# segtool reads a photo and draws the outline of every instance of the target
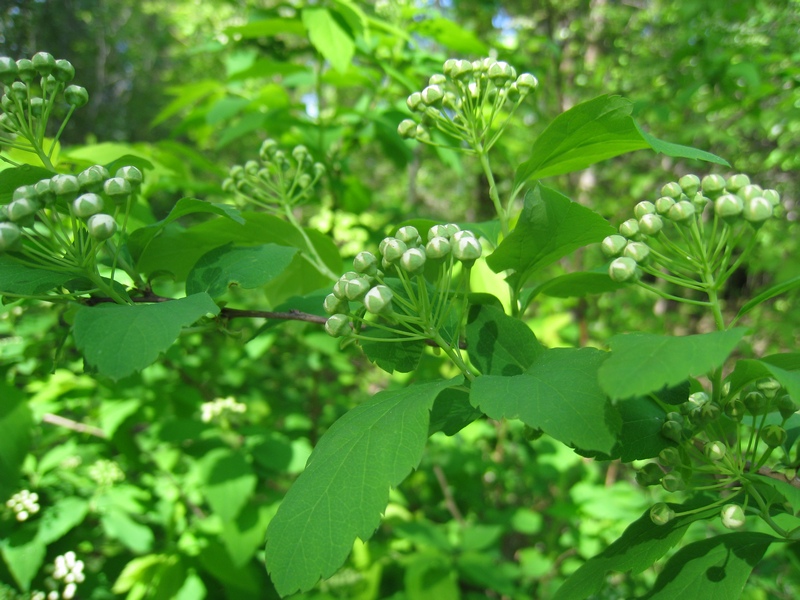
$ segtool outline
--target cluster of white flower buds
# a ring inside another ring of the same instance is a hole
[[[85,581],[84,569],[84,565],[83,561],[77,560],[76,553],[69,551],[62,555],[57,556],[54,563],[53,579],[59,582],[63,582],[65,585],[63,590],[60,594],[56,591],[52,591],[47,595],[48,600],[72,600],[75,596],[78,584]]]
[[[637,282],[642,274],[642,267],[652,261],[661,269],[692,272],[695,265],[692,258],[695,248],[682,242],[694,236],[699,244],[709,248],[712,254],[706,257],[706,262],[712,262],[726,256],[718,244],[735,244],[738,238],[757,229],[780,211],[780,197],[777,191],[753,185],[745,174],[737,174],[726,179],[719,175],[708,175],[701,180],[697,175],[687,175],[663,186],[660,197],[653,202],[643,200],[634,207],[634,217],[623,222],[619,228],[619,234],[609,236],[602,242],[602,250],[609,258],[614,258],[609,267],[609,275],[615,282]],[[669,226],[679,228],[676,236],[670,236]]]
[[[74,252],[79,240],[75,239],[76,232],[84,232],[96,243],[90,249],[93,254],[98,251],[102,242],[114,236],[118,229],[116,219],[109,212],[118,213],[121,206],[131,200],[141,187],[144,176],[138,168],[131,166],[119,168],[113,177],[103,165],[93,165],[77,175],[59,174],[31,185],[22,186],[13,191],[11,203],[0,207],[0,252],[19,252],[32,263],[41,263],[54,258],[58,259],[70,252]],[[51,249],[52,256],[40,256],[43,248]],[[32,241],[30,248],[25,246],[25,237]]]
[[[231,414],[241,414],[245,412],[247,408],[246,404],[237,402],[232,396],[222,398],[218,398],[212,401],[201,404],[201,420],[206,423],[211,422],[216,419]]]
[[[421,288],[427,285],[425,278],[426,271],[431,270],[435,293],[448,293],[439,286],[448,288],[454,266],[459,263],[468,270],[481,255],[482,249],[480,242],[471,231],[463,230],[453,223],[433,226],[429,229],[425,243],[415,226],[400,227],[395,234],[380,241],[378,256],[366,251],[358,254],[354,260],[354,270],[346,273],[338,280],[324,302],[324,308],[330,316],[326,323],[326,332],[335,337],[350,335],[359,322],[363,323],[366,314],[379,315],[390,320],[422,317],[423,322],[429,322],[425,310],[437,306],[436,302],[420,303]],[[420,294],[415,293],[414,284]]]
[[[30,516],[39,512],[40,508],[39,501],[39,497],[37,493],[27,490],[23,490],[13,495],[6,503],[6,506],[13,511],[16,520],[22,522],[27,520]]]
[[[430,77],[428,86],[421,91],[412,93],[407,100],[408,107],[415,115],[416,119],[404,119],[397,128],[401,137],[414,139],[426,143],[433,143],[428,125],[432,125],[447,135],[463,141],[471,148],[477,143],[482,143],[492,126],[494,120],[507,102],[514,103],[505,121],[526,96],[539,84],[531,73],[523,73],[518,76],[515,69],[507,63],[489,58],[475,61],[448,59],[443,66],[443,72]],[[483,145],[488,149],[496,140],[495,136]]]
[[[61,59],[57,60],[48,52],[38,52],[31,59],[23,58],[16,61],[8,57],[0,57],[0,82],[4,87],[4,93],[0,99],[0,144],[33,151],[32,145],[41,145],[45,135],[46,125],[57,99],[62,95],[70,111],[87,104],[89,97],[85,88],[75,85],[67,85],[75,76],[75,69],[69,61]],[[24,138],[29,143],[17,145],[17,136]]]
[[[89,477],[102,487],[109,487],[125,479],[125,474],[115,461],[104,459],[100,459],[93,463],[88,469],[88,473]]]
[[[325,168],[322,163],[314,161],[305,145],[296,145],[288,155],[274,139],[268,139],[263,142],[259,151],[259,160],[248,160],[244,165],[236,165],[229,170],[229,177],[222,182],[223,191],[231,193],[246,202],[252,202],[269,210],[282,212],[281,207],[294,206],[308,200],[316,184],[325,172]]]

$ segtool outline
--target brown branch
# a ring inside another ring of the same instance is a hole
[[[434,465],[433,468],[434,473],[442,491],[446,506],[448,510],[453,517],[459,524],[464,525],[465,521],[455,501],[451,491],[446,477],[443,471],[439,465]]]
[[[42,421],[51,424],[69,429],[81,433],[83,433],[104,439],[108,437],[103,430],[99,428],[81,423],[52,413],[45,413],[42,417]]]

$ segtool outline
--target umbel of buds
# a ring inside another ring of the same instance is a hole
[[[781,215],[780,197],[776,191],[753,185],[746,175],[738,174],[725,178],[719,175],[709,175],[701,179],[695,175],[687,175],[662,187],[657,198],[640,202],[634,207],[633,216],[619,226],[618,234],[608,236],[601,244],[602,251],[611,261],[608,268],[609,278],[620,283],[637,283],[666,297],[668,292],[641,281],[645,274],[688,289],[714,294],[752,250],[755,235],[769,218]],[[669,293],[668,298],[680,301],[684,298]]]
[[[272,212],[283,214],[287,209],[307,201],[311,198],[315,186],[325,171],[325,167],[322,163],[314,161],[308,149],[302,145],[297,145],[287,154],[274,139],[267,139],[261,144],[258,160],[251,160],[242,165],[232,167],[222,185],[223,191],[230,193],[246,203],[253,203]]]
[[[431,129],[437,129],[449,137],[461,141],[453,148],[467,152],[473,152],[479,147],[486,151],[495,143],[511,116],[528,94],[535,90],[538,83],[535,77],[529,73],[517,74],[516,70],[506,62],[486,58],[474,61],[451,59],[445,61],[442,73],[431,76],[427,87],[408,96],[407,105],[414,118],[403,120],[398,127],[398,132],[401,137],[412,139],[431,144],[443,143],[431,137]],[[495,123],[502,115],[502,123]]]
[[[362,252],[355,257],[352,270],[341,276],[324,302],[324,307],[329,316],[325,328],[331,336],[381,341],[441,339],[440,332],[446,324],[461,323],[466,295],[469,270],[482,253],[481,243],[472,232],[461,230],[455,223],[431,226],[424,239],[414,226],[401,227],[393,235],[381,240],[377,254]],[[369,333],[373,329],[382,333],[389,333],[390,337],[374,337]],[[446,344],[451,345],[456,342],[451,338]]]

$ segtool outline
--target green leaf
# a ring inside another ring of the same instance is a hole
[[[428,432],[430,408],[441,390],[462,383],[457,379],[413,385],[399,390],[381,392],[343,416],[323,435],[308,462],[306,469],[289,490],[267,531],[266,564],[276,588],[281,595],[310,589],[320,577],[328,577],[345,561],[356,537],[367,541],[379,524],[381,513],[388,501],[390,487],[398,485],[420,461]]]
[[[789,280],[777,284],[760,293],[742,306],[736,316],[735,321],[752,310],[760,304],[770,299],[800,286],[800,275]]]
[[[532,428],[541,430],[566,444],[585,450],[609,453],[615,444],[621,425],[620,416],[613,408],[597,383],[597,370],[605,358],[606,353],[592,348],[574,349],[548,349],[537,357],[533,364],[524,374],[508,377],[485,375],[478,377],[471,385],[471,402],[491,418],[519,419]]]
[[[583,297],[587,295],[604,293],[623,288],[624,284],[615,282],[609,277],[607,267],[596,271],[578,272],[570,273],[549,279],[532,290],[528,296],[527,303],[540,294],[561,298]]]
[[[602,216],[545,186],[538,185],[526,195],[523,210],[513,231],[487,259],[488,265],[497,273],[509,269],[515,270],[520,279],[519,286],[534,272],[550,264],[583,246],[600,241],[615,231]]]
[[[376,341],[364,340],[359,343],[367,358],[381,368],[389,373],[397,372],[404,373],[414,371],[418,365],[426,346],[425,342],[420,340],[391,342],[391,343]],[[376,329],[369,329],[368,337],[377,338],[396,339],[392,332]]]
[[[632,151],[650,147],[658,152],[671,156],[700,159],[728,166],[726,161],[709,153],[661,141],[643,132],[631,117],[632,102],[619,96],[604,95],[575,106],[556,117],[536,139],[532,147],[530,158],[519,166],[515,175],[515,187],[529,180],[554,176],[580,170],[598,162]]]
[[[511,376],[520,374],[527,370],[539,355],[545,350],[529,327],[523,322],[508,316],[499,308],[488,305],[472,305],[469,311],[466,333],[470,359],[482,374],[489,375]]]
[[[154,538],[153,532],[150,528],[136,521],[124,511],[113,507],[104,511],[99,518],[106,536],[120,541],[123,545],[136,554],[144,554],[152,549]]]
[[[800,489],[785,480],[752,473],[749,477],[773,489],[781,495],[791,507],[794,514],[796,515],[800,513]]]
[[[677,518],[662,526],[655,525],[650,518],[648,509],[639,519],[626,528],[622,535],[606,549],[586,562],[566,580],[554,595],[553,600],[582,600],[598,592],[605,584],[607,572],[639,573],[648,568],[680,541],[691,523],[701,517]],[[676,511],[685,508],[672,505]]]
[[[727,380],[730,384],[730,394],[734,394],[751,381],[761,378],[774,376],[773,369],[791,384],[793,380],[782,374],[791,371],[800,371],[800,353],[781,353],[757,359],[744,359],[737,361],[733,371]],[[790,395],[796,398],[800,397],[800,390],[794,387],[795,393]],[[780,382],[787,388],[787,383]]]
[[[243,567],[250,561],[264,541],[268,523],[274,514],[275,510],[272,506],[261,504],[257,506],[247,505],[235,519],[223,521],[220,536],[233,563],[238,568]]]
[[[20,470],[31,445],[31,432],[33,425],[32,413],[22,392],[0,381],[0,437],[0,503],[2,503],[18,490]]]
[[[37,539],[43,544],[48,545],[58,540],[78,525],[82,523],[89,511],[89,503],[84,499],[73,496],[69,496],[62,499],[44,510],[38,521]]]
[[[449,388],[442,391],[436,398],[431,411],[429,427],[429,435],[441,431],[449,436],[454,435],[483,414],[474,408],[469,401],[469,393],[462,389]]]
[[[599,370],[599,381],[604,391],[614,399],[628,398],[637,395],[643,395],[681,382],[692,376],[705,374],[722,365],[745,334],[747,329],[737,328],[726,331],[679,337],[640,333],[625,334],[614,336],[608,341],[612,351],[610,356]]]
[[[81,308],[76,312],[72,330],[76,344],[87,362],[104,375],[116,380],[140,370],[154,362],[159,354],[167,350],[175,341],[183,327],[190,325],[208,313],[219,314],[219,308],[207,294],[199,293],[182,299],[155,304],[139,305],[122,305],[108,304]]]
[[[251,466],[242,453],[225,448],[217,448],[205,454],[199,462],[198,466],[203,475],[203,492],[214,512],[224,521],[235,520],[256,488],[256,477]]]
[[[236,284],[245,289],[260,287],[280,275],[291,263],[298,249],[274,244],[258,246],[236,247],[230,244],[210,251],[201,258],[188,275],[186,283],[186,291],[188,295],[205,292],[213,298],[217,298],[227,292],[229,285]]]
[[[421,35],[430,37],[440,44],[453,51],[464,54],[486,55],[488,51],[486,44],[477,37],[474,32],[464,28],[454,22],[442,17],[436,17],[423,20],[413,25],[412,29]]]
[[[23,165],[18,167],[13,167],[0,170],[0,205],[8,204],[11,200],[13,196],[13,192],[19,187],[26,185],[32,185],[44,179],[48,179],[54,175],[54,173],[44,168],[30,165]]]
[[[704,161],[728,167],[732,166],[727,161],[711,153],[686,146],[672,143],[661,140],[645,132],[640,128],[639,123],[634,123],[643,140],[657,153],[678,158],[685,158]]]
[[[8,569],[22,590],[27,592],[30,588],[30,583],[43,565],[46,554],[46,545],[36,538],[33,529],[28,526],[22,529],[18,529],[6,538],[0,541],[0,551]]]
[[[687,545],[676,553],[667,563],[664,569],[659,575],[651,593],[645,597],[649,600],[673,600],[677,598],[684,600],[698,600],[739,598],[752,570],[763,556],[770,544],[780,540],[767,534],[752,532],[742,532],[721,535]]]
[[[615,452],[619,452],[618,457],[624,462],[655,457],[660,451],[673,444],[661,434],[661,428],[666,419],[666,411],[656,402],[649,398],[637,397],[619,401],[616,406],[622,419],[622,426]]]
[[[122,572],[114,583],[112,591],[118,594],[128,592],[128,599],[171,600],[176,598],[187,578],[187,570],[179,555],[153,554],[135,558],[126,564]]]
[[[19,263],[5,255],[0,255],[0,294],[4,293],[23,296],[38,296],[43,295],[55,288],[60,288],[77,277],[74,273],[54,271],[31,267]]]
[[[355,43],[351,36],[339,23],[327,8],[303,8],[302,13],[302,23],[308,31],[309,40],[325,59],[339,72],[346,72],[351,64],[355,49]]]

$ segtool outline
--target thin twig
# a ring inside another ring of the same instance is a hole
[[[105,432],[100,428],[84,424],[52,413],[45,413],[42,418],[42,421],[51,424],[69,429],[81,433],[85,433],[97,437],[105,439],[107,436]]]
[[[443,471],[439,465],[434,465],[433,470],[442,491],[446,506],[448,510],[455,520],[461,525],[465,525],[465,521],[455,501],[451,491],[446,477]]]

